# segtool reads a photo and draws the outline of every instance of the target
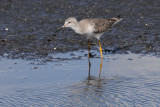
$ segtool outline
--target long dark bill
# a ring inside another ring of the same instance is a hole
[[[63,27],[59,28],[53,33],[55,33],[61,30]]]

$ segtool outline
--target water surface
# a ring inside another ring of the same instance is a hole
[[[160,103],[160,68],[159,66],[160,62],[160,58],[150,55],[132,54],[112,54],[106,55],[103,61],[99,58],[90,58],[90,70],[89,67],[89,61],[86,56],[83,56],[79,59],[67,59],[67,60],[44,63],[43,64],[38,61],[29,61],[18,59],[11,59],[1,58],[0,65],[1,66],[0,71],[0,106],[43,106],[47,106],[51,107],[55,106],[59,107],[74,106],[84,107],[113,106],[134,106],[139,107],[143,106],[154,107],[158,107]],[[64,56],[68,56],[68,58],[72,58],[73,56],[66,55],[62,54],[55,55],[54,53],[54,57],[64,58]],[[101,75],[99,76],[101,61],[102,65]],[[79,56],[81,52],[80,52],[76,52]],[[74,57],[77,58],[76,54]]]

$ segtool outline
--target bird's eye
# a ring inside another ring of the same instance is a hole
[[[70,23],[72,22],[67,22]]]

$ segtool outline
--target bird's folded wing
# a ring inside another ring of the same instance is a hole
[[[94,26],[94,33],[102,33],[110,29],[110,27],[111,29],[113,25],[118,21],[120,20],[117,18],[111,18],[109,19],[97,19],[93,22],[95,23]]]

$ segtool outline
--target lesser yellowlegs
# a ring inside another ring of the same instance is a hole
[[[80,21],[77,21],[77,19],[73,17],[70,17],[66,19],[64,25],[59,29],[57,31],[63,28],[67,27],[71,28],[77,33],[81,35],[85,35],[87,37],[88,41],[88,56],[89,58],[90,50],[90,38],[93,37],[97,38],[99,43],[100,48],[101,58],[103,58],[102,49],[100,41],[100,37],[104,34],[103,33],[107,31],[111,28],[118,22],[122,20],[123,19],[118,17],[106,19],[100,18],[92,18],[84,19]]]

